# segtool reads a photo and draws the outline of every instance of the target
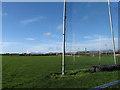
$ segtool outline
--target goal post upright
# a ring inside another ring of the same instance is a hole
[[[66,27],[66,0],[64,0],[64,4],[63,15],[63,39],[62,52],[62,75],[65,75],[65,39]]]
[[[110,4],[110,0],[108,0],[108,5],[109,15],[110,27],[112,38],[113,51],[114,55],[114,62],[116,65],[116,59],[115,46],[114,33],[113,28],[112,17]]]

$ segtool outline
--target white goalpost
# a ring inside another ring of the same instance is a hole
[[[110,0],[108,0],[108,5],[109,17],[110,23],[110,27],[112,38],[112,43],[114,56],[114,62],[116,65],[116,57],[115,50],[115,46],[114,33],[113,28],[112,17],[110,4]]]
[[[62,52],[63,50],[62,57],[62,75],[66,74],[65,73],[65,38],[66,26],[66,0],[64,0],[64,4],[63,17],[63,43],[62,50],[63,48]]]
[[[62,50],[62,75],[65,75],[65,55],[66,49],[65,51],[66,47],[66,0],[64,0],[64,4],[63,13],[63,37]],[[108,0],[108,10],[109,18],[109,22],[110,30],[112,38],[112,45],[114,57],[114,64],[117,64],[116,59],[116,57],[115,48],[116,50],[115,45],[114,33],[113,29],[112,16],[111,11],[110,0]],[[101,55],[100,44],[99,47],[99,61],[101,61]],[[73,61],[75,61],[75,54],[74,52]],[[100,37],[99,36],[99,38],[100,38]],[[99,43],[100,43],[100,42],[99,41]]]

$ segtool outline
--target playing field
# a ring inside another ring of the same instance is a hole
[[[67,56],[66,59],[66,74],[68,74],[64,76],[58,75],[53,75],[56,73],[61,73],[61,56],[3,56],[3,64],[2,62],[3,70],[3,88],[91,88],[108,83],[114,81],[118,80],[118,71],[100,72],[98,72],[92,73],[88,71],[91,66],[98,65],[114,64],[113,57],[110,56],[106,57],[105,56],[101,58],[101,60],[98,59],[98,57],[88,57],[90,56],[84,57],[85,56],[77,57],[76,56],[75,61],[73,61],[73,57]]]

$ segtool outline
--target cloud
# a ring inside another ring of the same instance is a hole
[[[33,38],[25,38],[25,40],[36,40]]]
[[[73,9],[73,13],[76,14],[77,12],[77,10],[75,9]]]
[[[92,35],[94,36],[88,36],[82,37],[86,39],[84,42],[80,43],[81,42],[67,43],[67,48],[68,46],[67,51],[67,52],[70,51],[78,51],[78,47],[80,51],[83,51],[85,47],[86,48],[89,50],[112,50],[113,48],[112,42],[112,38],[110,37],[104,36],[100,35],[102,36],[96,35]],[[118,50],[118,39],[119,38],[115,37],[115,42],[116,50]]]
[[[89,17],[88,16],[84,16],[83,19],[83,20],[87,20]]]
[[[7,16],[9,14],[5,12],[3,14],[1,11],[0,16]]]
[[[82,38],[87,39],[91,39],[93,37],[89,36],[85,36]]]
[[[61,25],[58,25],[56,29],[60,31],[64,30],[63,29],[63,24],[59,24]]]
[[[52,41],[47,42],[49,41],[42,43],[42,42],[35,45],[31,45],[23,43],[17,42],[0,42],[0,46],[4,47],[3,48],[3,51],[6,52],[26,52],[28,50],[30,52],[35,52],[37,51],[41,53],[56,52],[61,52],[62,50],[62,42]],[[112,41],[111,37],[103,36],[102,35],[100,39],[99,36],[95,35],[91,36],[87,37],[89,36],[86,37],[90,38],[88,40],[84,40],[84,42],[66,42],[66,52],[82,51],[84,51],[85,48],[90,51],[91,50],[107,50],[111,49],[111,50],[113,49],[112,45]],[[118,38],[115,38],[116,51],[118,48]],[[95,37],[97,38],[94,38]]]
[[[0,42],[0,46],[5,47],[7,47],[15,45],[20,45],[22,43],[16,42]]]
[[[29,48],[33,46],[31,44],[27,44],[24,42],[25,43],[19,42],[0,42],[0,49],[2,46],[2,50],[0,50],[0,53],[26,53],[26,50]]]
[[[3,16],[7,16],[9,14],[5,12],[4,14],[3,12]]]
[[[89,1],[87,4],[88,9],[89,8],[93,7],[92,6],[92,5]]]
[[[39,21],[40,20],[44,19],[44,17],[40,16],[38,17],[36,17],[24,20],[21,20],[20,23],[25,24],[27,24]]]
[[[30,54],[30,52],[34,52],[47,53],[52,52],[61,52],[61,43],[59,42],[51,43],[51,41],[48,45],[48,43],[44,44],[46,43],[42,43],[34,45],[27,44],[18,42],[0,42],[0,46],[1,46],[3,47],[2,48],[2,49],[1,51],[1,47],[0,47],[0,53],[26,53],[27,52],[28,54],[28,50]]]
[[[40,41],[42,42],[35,45],[29,44],[18,42],[0,42],[0,46],[4,47],[1,49],[5,52],[22,52],[22,53],[27,51],[28,50],[30,52],[35,52],[37,51],[42,53],[55,52],[61,52],[62,50],[62,42],[59,42],[55,40],[48,40],[50,41],[42,40],[44,41]],[[86,41],[85,39],[83,43],[83,40],[78,42],[66,42],[66,52],[82,51],[84,51],[85,48],[90,51],[91,50],[107,50],[111,49],[112,51],[113,47],[112,45],[112,41],[111,37],[108,37],[103,35],[99,35],[95,34],[96,35],[86,36],[82,37],[86,39]],[[118,50],[119,46],[118,48],[118,39],[116,36],[115,39],[116,50]],[[51,34],[52,33],[48,32],[45,34],[48,36],[51,35]],[[30,38],[25,38],[28,39],[32,39]],[[46,34],[48,33],[50,33],[50,34]]]
[[[42,34],[45,36],[51,36],[51,33],[49,32]]]
[[[82,37],[85,39],[91,39],[100,38],[104,38],[106,36],[100,35],[94,34],[96,35],[86,36]]]
[[[112,51],[112,42],[111,38],[107,37],[105,37],[105,36],[100,39],[99,38],[92,38],[92,35],[90,40],[86,40],[84,43],[78,42],[80,43],[75,42],[71,42],[70,44],[70,42],[66,42],[66,53],[69,52],[80,51],[84,51],[85,48],[87,48],[87,50],[107,50],[111,49]],[[45,45],[45,43],[33,46],[28,49],[30,52],[34,52],[38,51],[42,53],[55,52],[62,52],[62,42],[55,42],[51,43],[50,41],[49,45],[47,42]],[[118,41],[117,43],[118,38],[115,38],[116,49],[117,51],[117,47]],[[97,35],[93,35],[93,37],[94,37]]]
[[[62,52],[62,47],[61,49],[62,43],[57,43],[56,41],[56,44],[42,44],[33,46],[28,49],[29,52],[36,52],[36,51],[40,53],[44,53],[55,52]]]

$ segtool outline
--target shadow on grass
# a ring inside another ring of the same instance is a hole
[[[62,75],[61,72],[55,73],[50,73],[50,76],[57,77],[65,77],[69,76],[78,75],[80,73],[91,73],[89,69],[82,69],[78,70],[69,70],[65,72],[65,75]]]
[[[86,69],[74,70],[69,70],[65,72],[65,75],[62,75],[61,72],[57,73],[50,73],[50,77],[64,77],[62,78],[72,76],[83,74],[97,73],[98,72],[93,72],[88,68],[84,68]],[[110,71],[98,71],[101,72],[109,72],[120,71],[120,70],[114,70]]]

